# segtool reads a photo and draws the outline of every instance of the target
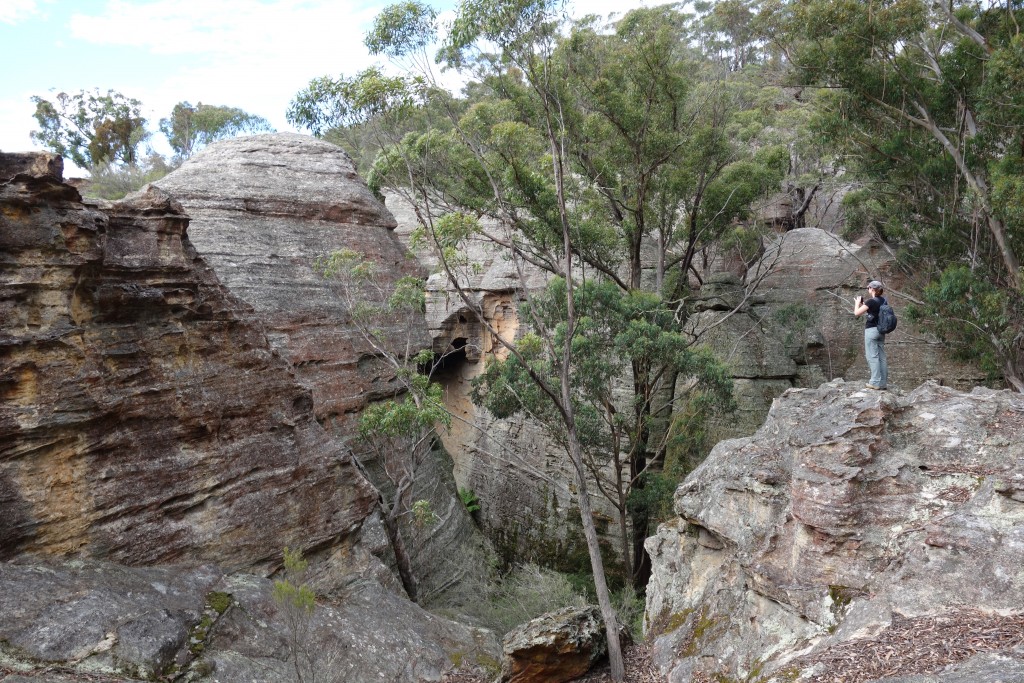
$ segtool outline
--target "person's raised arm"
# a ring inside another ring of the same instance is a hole
[[[858,295],[854,300],[854,304],[853,315],[857,316],[861,316],[869,310],[867,305],[865,304],[862,296]]]

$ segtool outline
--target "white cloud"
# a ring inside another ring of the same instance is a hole
[[[289,129],[283,114],[291,98],[314,77],[329,74],[352,75],[373,62],[362,43],[363,35],[379,8],[351,0],[280,0],[258,3],[251,0],[159,0],[143,4],[109,0],[99,15],[74,14],[69,21],[70,32],[78,39],[94,43],[129,46],[158,55],[163,66],[154,75],[151,88],[131,87],[131,95],[146,104],[147,114],[154,128],[159,118],[168,116],[174,104],[181,100],[239,107],[266,118],[279,130]],[[174,64],[179,59],[189,66]]]
[[[146,71],[140,79],[137,69],[94,73],[95,83],[61,83],[60,87],[70,92],[100,84],[141,101],[158,151],[170,152],[156,125],[180,101],[235,106],[268,119],[277,130],[292,130],[283,116],[290,99],[313,78],[322,75],[353,75],[377,60],[368,55],[361,39],[377,13],[390,0],[152,0],[106,0],[102,3],[76,4],[66,23],[66,37],[90,44],[128,47],[138,53],[137,65]],[[33,108],[27,97],[6,92],[0,104],[0,148],[11,152],[36,148],[28,136]],[[33,12],[39,17],[50,0],[0,0],[0,20]],[[577,0],[573,13],[625,11],[644,0]],[[463,78],[450,72],[441,79],[456,89]],[[88,46],[82,48],[82,59],[89,59]]]
[[[39,148],[35,146],[29,135],[29,130],[34,129],[32,115],[36,108],[29,99],[32,93],[21,94],[0,99],[0,150],[7,152],[21,152]]]
[[[0,5],[0,23],[4,23],[13,25],[30,17],[38,11],[37,0],[4,0]]]
[[[354,38],[361,51],[362,26],[374,17],[375,8],[368,9],[353,0],[275,0],[271,2],[254,2],[250,0],[157,0],[145,3],[129,2],[125,0],[108,0],[101,14],[75,13],[68,22],[73,37],[97,44],[114,44],[138,47],[156,54],[205,54],[218,57],[255,57],[265,53],[284,54],[290,51],[297,57],[326,54]]]

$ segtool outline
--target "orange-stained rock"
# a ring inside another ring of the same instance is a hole
[[[361,526],[374,507],[374,493],[349,457],[315,420],[310,390],[296,381],[287,362],[273,349],[251,307],[229,294],[187,239],[188,220],[179,203],[155,187],[120,203],[85,204],[74,188],[61,182],[59,158],[48,154],[0,155],[0,560],[22,553],[90,556],[127,564],[211,561],[230,569],[273,564],[287,545],[321,549],[350,559],[351,566],[335,570],[377,572],[381,568],[358,543]]]

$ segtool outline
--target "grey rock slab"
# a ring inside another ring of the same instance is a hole
[[[209,566],[198,567],[128,568],[113,564],[93,561],[62,564],[24,564],[20,561],[0,564],[0,642],[5,642],[8,656],[20,661],[80,667],[86,670],[98,668],[129,674],[156,675],[167,669],[186,642],[189,632],[200,620],[207,594],[215,588],[223,578],[219,570]]]
[[[966,393],[928,382],[904,397],[837,380],[813,389],[791,389],[776,399],[763,426],[751,437],[719,442],[706,461],[677,488],[675,503],[678,516],[645,543],[653,563],[645,623],[655,641],[653,655],[657,667],[683,681],[693,671],[743,678],[755,670],[768,671],[798,657],[823,655],[829,648],[884,632],[895,612],[907,617],[943,616],[969,609],[986,614],[1018,614],[1024,607],[1024,505],[1014,497],[1024,465],[1024,396],[982,388]]]
[[[1024,683],[1024,659],[990,654],[984,654],[975,656],[963,663],[951,666],[947,670],[924,675],[903,676],[874,679],[866,683]]]
[[[302,635],[298,649],[293,649],[288,615],[272,598],[272,581],[250,577],[231,577],[227,589],[238,602],[238,608],[228,612],[217,626],[216,634],[203,658],[209,663],[195,668],[212,668],[211,679],[222,683],[247,683],[257,676],[268,683],[295,681],[293,653],[298,652],[301,666],[327,680],[408,682],[437,681],[459,661],[496,663],[501,652],[495,634],[486,630],[467,627],[434,615],[370,581],[360,581],[353,584],[331,604],[320,605],[301,625]]]

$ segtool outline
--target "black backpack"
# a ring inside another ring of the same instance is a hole
[[[897,318],[893,309],[889,304],[886,299],[882,298],[883,303],[880,306],[877,318],[877,328],[879,333],[883,334],[888,334],[895,330],[897,326]]]

